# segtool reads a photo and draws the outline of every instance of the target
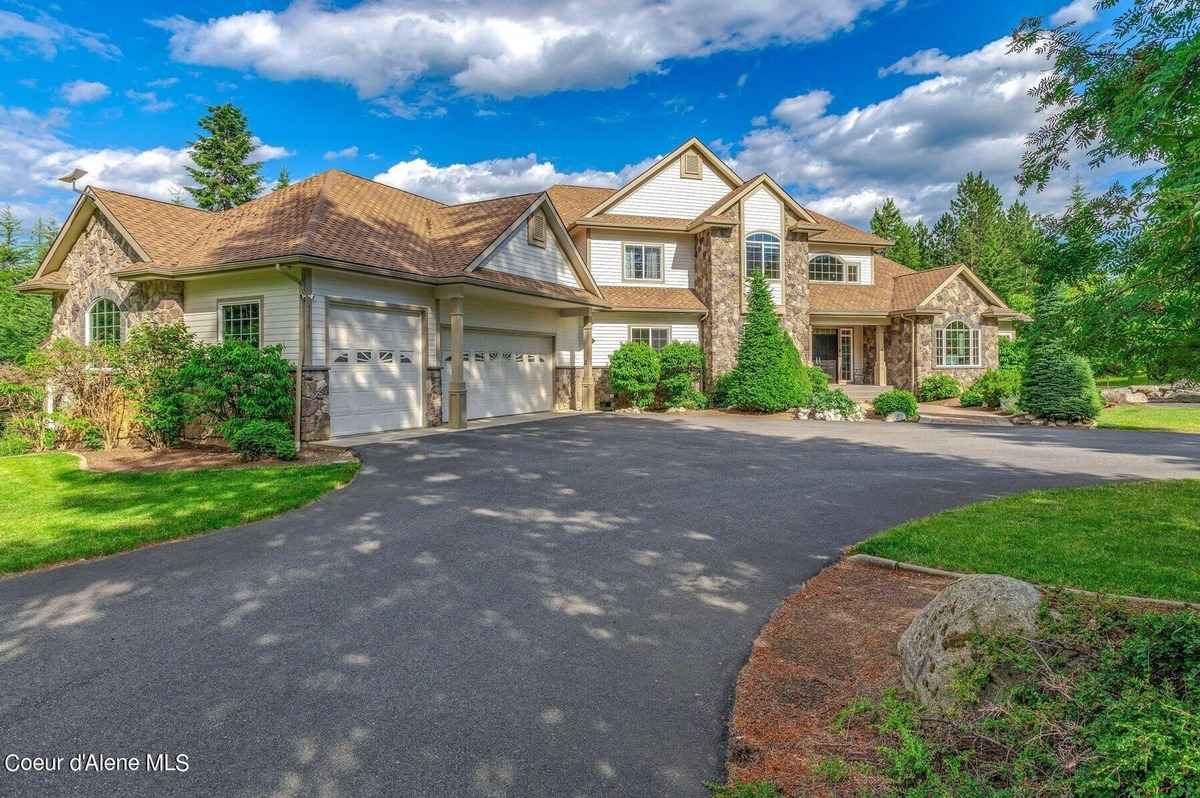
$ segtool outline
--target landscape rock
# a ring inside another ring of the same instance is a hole
[[[1148,402],[1149,398],[1146,394],[1138,392],[1124,392],[1118,402],[1122,404],[1139,404]]]
[[[614,413],[620,414],[637,415],[642,413],[642,411],[639,407],[631,406],[617,409]]]
[[[971,665],[973,659],[969,642],[975,633],[1015,633],[1029,635],[1034,634],[1041,593],[1034,585],[1008,577],[992,575],[973,575],[956,581],[941,592],[914,620],[902,636],[898,645],[904,684],[923,703],[934,709],[944,711],[952,707],[956,700],[953,682],[962,667]],[[983,698],[995,698],[1008,686],[1002,675],[993,674],[993,680]]]
[[[898,411],[893,411],[886,415],[883,420],[890,423],[899,422],[903,422],[907,420],[907,416],[905,413]]]
[[[793,411],[794,418],[797,420],[809,420],[812,411],[808,408],[795,408]]]

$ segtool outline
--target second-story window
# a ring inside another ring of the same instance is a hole
[[[663,281],[663,250],[661,245],[631,244],[624,244],[624,255],[623,279],[627,281]]]
[[[814,256],[809,260],[809,279],[814,281],[831,282],[842,282],[859,283],[859,271],[857,262],[848,262],[836,256],[823,254]]]
[[[746,238],[746,268],[747,276],[761,274],[767,280],[777,280],[781,279],[780,260],[780,245],[778,237],[767,233],[754,233]]]

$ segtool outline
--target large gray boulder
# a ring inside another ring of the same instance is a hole
[[[904,683],[922,703],[939,710],[949,709],[957,700],[952,686],[957,671],[972,661],[969,641],[974,632],[1032,634],[1035,630],[1041,593],[1035,586],[1009,577],[990,575],[976,575],[958,580],[943,590],[914,620],[902,636],[898,645]],[[996,690],[1002,689],[1005,685],[995,684]]]

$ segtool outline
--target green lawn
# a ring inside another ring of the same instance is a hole
[[[1200,433],[1200,404],[1183,405],[1142,404],[1144,405],[1119,405],[1102,410],[1097,420],[1097,427],[1113,429],[1151,430]]]
[[[1095,381],[1098,388],[1102,389],[1126,387],[1134,385],[1150,385],[1155,384],[1144,372],[1131,375],[1123,375],[1096,377]]]
[[[854,548],[858,552],[954,571],[1002,574],[1043,584],[1077,587],[1095,591],[1200,602],[1200,479],[1118,484],[1085,488],[1038,491],[980,503],[918,519],[875,536]]]
[[[0,458],[0,480],[6,499],[0,503],[0,573],[20,571],[52,563],[109,554],[143,545],[258,520],[306,504],[332,488],[350,481],[359,464],[221,469],[151,473],[99,473],[82,470],[76,457],[65,453]]]

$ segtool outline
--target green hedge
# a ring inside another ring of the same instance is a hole
[[[688,342],[671,342],[659,352],[660,364],[660,375],[657,390],[661,402],[664,406],[697,409],[707,407],[707,397],[695,387],[703,379],[704,355],[699,345]]]
[[[917,399],[911,392],[899,389],[893,389],[879,394],[872,403],[877,414],[884,417],[893,412],[900,412],[905,414],[906,418],[912,419],[917,417]]]
[[[962,390],[960,383],[953,377],[947,374],[935,373],[927,376],[921,381],[918,392],[921,401],[934,401],[958,397]]]
[[[1103,406],[1089,363],[1083,357],[1068,353],[1055,344],[1048,343],[1035,347],[1031,353],[1021,386],[1020,405],[1023,410],[1039,418],[1073,421],[1096,418]]]
[[[609,369],[609,379],[611,388],[619,402],[626,402],[638,408],[644,408],[652,405],[661,374],[661,363],[659,353],[644,343],[626,342],[610,356]]]

